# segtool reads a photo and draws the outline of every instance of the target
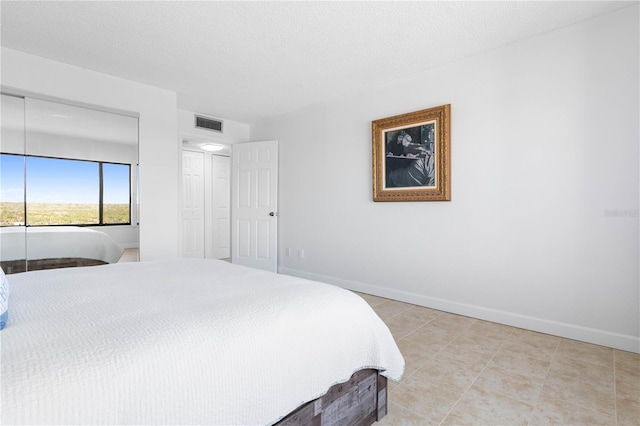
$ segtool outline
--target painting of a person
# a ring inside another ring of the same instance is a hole
[[[386,188],[398,188],[418,186],[435,186],[434,132],[434,123],[428,124],[405,129],[386,132],[385,138],[385,150]]]

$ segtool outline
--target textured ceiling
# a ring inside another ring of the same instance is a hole
[[[133,1],[26,2],[1,1],[1,42],[2,46],[178,92],[178,106],[184,109],[247,123],[286,113],[329,99],[354,93],[376,85],[619,9],[636,2],[501,1],[497,2],[250,2]]]

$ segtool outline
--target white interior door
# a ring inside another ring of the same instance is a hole
[[[231,211],[232,225],[232,262],[261,269],[277,272],[277,227],[278,145],[277,141],[266,141],[264,142],[251,142],[234,144],[232,148],[232,207]]]
[[[183,257],[191,257],[204,258],[205,254],[204,243],[204,154],[200,152],[183,151],[182,156],[182,174],[183,194],[182,211],[183,241],[181,253]]]
[[[211,175],[212,189],[212,201],[211,205],[212,215],[211,221],[212,249],[212,257],[219,259],[227,259],[231,257],[230,230],[230,216],[231,162],[230,158],[225,156],[211,155],[211,161],[212,171]]]

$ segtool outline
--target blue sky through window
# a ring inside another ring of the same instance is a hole
[[[28,156],[26,160],[27,176],[27,203],[88,203],[97,204],[99,200],[99,166],[98,162],[37,157]],[[7,202],[22,202],[24,194],[24,157],[17,155],[1,154],[0,159],[0,201]],[[129,169],[127,165],[103,163],[103,171],[104,191],[103,195],[105,204],[115,203],[122,204],[129,204]]]
[[[119,164],[103,163],[103,204],[128,204],[130,200],[129,187],[129,167],[126,165]]]
[[[86,203],[97,204],[99,200],[99,180],[98,163],[85,161],[67,160],[37,157],[27,157],[26,167],[27,203]]]
[[[24,157],[20,155],[10,155],[2,154],[0,157],[0,201],[7,202],[22,202],[24,197]]]

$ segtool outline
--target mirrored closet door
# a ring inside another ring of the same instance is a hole
[[[25,271],[26,245],[24,173],[25,167],[25,133],[24,98],[1,94],[1,105],[0,162],[0,259],[2,268],[6,274]]]
[[[138,120],[136,116],[40,99],[2,94],[2,144],[0,148],[0,165],[2,172],[0,184],[0,235],[2,246],[0,261],[6,273],[15,273],[30,270],[96,265],[138,260],[138,193],[137,189],[138,159]]]

